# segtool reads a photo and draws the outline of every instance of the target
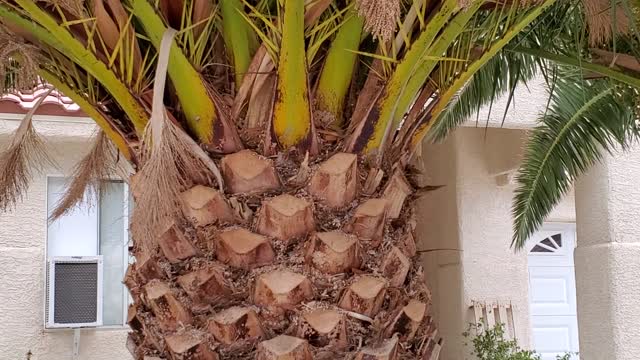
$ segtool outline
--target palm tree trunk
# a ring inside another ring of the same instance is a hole
[[[125,280],[134,300],[129,310],[128,322],[132,329],[127,343],[135,359],[430,359],[437,359],[441,343],[429,312],[430,296],[417,261],[411,196],[413,191],[400,169],[383,179],[379,171],[360,164],[355,154],[338,153],[309,167],[304,164],[296,175],[294,163],[287,160],[272,161],[246,149],[224,157],[219,163],[229,194],[199,184],[182,194],[182,217],[169,223],[150,250],[134,249],[136,261],[128,270]]]

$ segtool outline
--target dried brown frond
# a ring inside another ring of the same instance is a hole
[[[132,217],[132,223],[137,225],[131,229],[133,238],[141,242],[141,246],[148,249],[154,249],[153,239],[180,215],[179,194],[195,184],[211,185],[215,176],[219,187],[223,189],[222,177],[214,162],[169,116],[163,102],[164,91],[171,44],[177,30],[169,28],[165,31],[161,42],[154,82],[152,114],[143,135],[140,158],[142,166],[131,183],[131,188],[136,200],[136,204]]]
[[[72,180],[66,190],[65,194],[56,205],[55,209],[50,216],[49,221],[54,221],[67,213],[75,207],[81,204],[86,204],[90,206],[95,206],[104,189],[104,180],[109,177],[116,162],[116,150],[105,134],[101,130],[96,136],[90,151],[74,168]]]
[[[583,0],[585,11],[585,15],[589,31],[589,41],[591,46],[596,46],[601,44],[610,42],[614,36],[624,34],[628,34],[630,30],[630,21],[622,4],[617,5],[615,11],[615,27],[613,23],[614,19],[614,13],[611,6],[612,2],[609,0]]]
[[[365,21],[365,30],[380,38],[385,41],[388,41],[392,39],[396,29],[401,10],[401,5],[399,0],[356,0],[356,8],[360,17],[362,17]]]
[[[54,162],[50,158],[45,146],[45,142],[37,133],[32,124],[32,119],[33,115],[43,100],[51,92],[49,91],[41,96],[36,104],[25,117],[18,128],[13,135],[11,145],[0,154],[0,211],[5,211],[14,206],[22,198],[28,187],[34,172],[42,172],[44,168],[48,165],[54,166]]]
[[[208,185],[212,185],[214,176],[217,178],[216,170],[212,170],[213,160],[208,161],[202,156],[209,158],[201,148],[181,129],[166,117],[163,117],[159,136],[153,133],[153,126],[148,125],[145,134],[141,159],[142,167],[132,184],[132,190],[136,197],[136,205],[133,215],[133,222],[137,222],[134,238],[143,240],[143,244],[149,244],[155,235],[174,218],[179,215],[179,194],[197,183]]]
[[[0,27],[0,79],[3,79],[2,90],[4,93],[18,91],[32,91],[37,85],[39,81],[38,75],[40,60],[41,60],[40,51],[37,47],[26,43],[19,37]]]
[[[81,18],[85,17],[86,13],[84,6],[84,0],[43,0],[47,3],[60,8],[66,11],[77,18]]]

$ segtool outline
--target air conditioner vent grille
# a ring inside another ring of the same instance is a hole
[[[51,328],[70,328],[102,326],[102,256],[86,256],[84,257],[55,257],[50,259],[48,264],[47,317],[46,327]]]
[[[94,323],[97,319],[97,305],[98,263],[57,263],[55,273],[55,283],[54,322],[60,324]]]

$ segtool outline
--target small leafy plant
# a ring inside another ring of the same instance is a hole
[[[533,351],[521,349],[515,340],[507,340],[504,336],[505,333],[504,324],[499,324],[490,329],[486,329],[480,324],[475,325],[471,324],[468,330],[463,334],[467,339],[471,338],[471,343],[473,347],[473,354],[479,360],[541,360],[541,356]],[[562,356],[558,355],[556,360],[571,360],[571,354],[567,353]],[[472,330],[478,334],[472,338]]]

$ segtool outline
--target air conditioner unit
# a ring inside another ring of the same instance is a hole
[[[102,326],[102,320],[103,256],[84,256],[82,257],[53,257],[49,259],[47,270],[47,301],[46,328],[74,328]]]

